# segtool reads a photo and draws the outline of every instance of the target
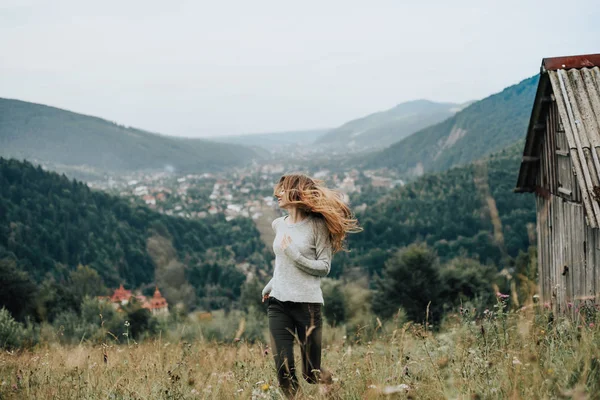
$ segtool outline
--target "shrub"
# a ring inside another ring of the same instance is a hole
[[[0,348],[5,349],[12,349],[20,347],[23,340],[24,332],[23,326],[13,318],[9,311],[3,307],[0,310]]]
[[[400,308],[404,309],[408,318],[413,321],[419,323],[427,321],[436,323],[441,317],[441,304],[439,296],[442,290],[442,283],[440,278],[439,263],[436,253],[425,245],[413,244],[404,249],[400,250],[386,261],[382,277],[375,281],[377,301],[373,302],[373,311],[385,319],[393,317]]]
[[[346,321],[346,304],[341,282],[329,279],[324,279],[322,283],[322,290],[325,304],[323,308],[323,314],[328,323],[334,326],[342,324]]]

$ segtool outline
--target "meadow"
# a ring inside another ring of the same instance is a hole
[[[302,383],[301,399],[377,399],[381,398],[442,399],[600,399],[600,331],[597,326],[595,306],[582,309],[567,318],[554,318],[549,310],[540,305],[533,305],[508,312],[504,299],[499,298],[496,307],[478,311],[466,307],[446,317],[441,326],[434,331],[427,326],[406,322],[401,318],[382,324],[376,319],[372,326],[361,326],[351,332],[345,327],[325,327],[323,363],[334,375],[334,384],[326,388]],[[0,399],[283,399],[277,387],[271,352],[266,340],[245,340],[245,320],[233,321],[237,314],[231,314],[229,326],[235,331],[231,340],[214,341],[202,337],[198,323],[179,323],[163,334],[137,342],[133,340],[121,345],[108,339],[101,344],[82,340],[80,344],[67,345],[52,341],[43,341],[31,348],[1,352],[0,357]]]

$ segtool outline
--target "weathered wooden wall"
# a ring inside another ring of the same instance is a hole
[[[541,143],[540,162],[537,185],[540,189],[536,195],[537,217],[539,287],[542,301],[550,304],[558,312],[568,311],[570,306],[575,306],[581,300],[596,296],[600,290],[599,270],[600,258],[600,230],[590,228],[586,222],[585,212],[581,198],[581,192],[574,174],[566,137],[555,102],[550,105],[546,120],[545,133]]]
[[[600,236],[598,230],[589,228],[585,222],[584,209],[582,205],[574,202],[567,201],[558,196],[550,195],[549,199],[542,196],[536,196],[538,224],[538,250],[539,284],[542,301],[549,303],[559,312],[568,310],[568,304],[574,304],[583,299],[595,296],[600,288],[600,283],[598,277],[598,264],[600,260]]]

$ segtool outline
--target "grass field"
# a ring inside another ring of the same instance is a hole
[[[325,328],[323,365],[333,372],[335,381],[326,395],[318,387],[302,383],[302,398],[374,399],[379,398],[447,399],[538,399],[545,398],[600,399],[600,331],[594,323],[579,317],[574,320],[553,320],[541,311],[531,308],[509,313],[488,311],[479,318],[470,318],[468,312],[448,318],[438,333],[428,332],[422,325],[406,324],[396,327],[390,325],[376,326],[372,341],[353,341],[345,337],[343,328]],[[3,352],[0,356],[0,399],[282,399],[277,387],[270,350],[262,343],[247,343],[243,338],[238,342],[216,343],[199,340],[189,343],[156,338],[128,345],[84,344],[69,347],[51,344],[40,345],[30,350]]]

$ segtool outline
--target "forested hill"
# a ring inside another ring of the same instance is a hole
[[[355,206],[364,202],[370,204],[364,212],[357,215],[365,231],[349,236],[350,253],[339,253],[332,272],[337,275],[352,267],[359,267],[372,274],[380,272],[385,260],[397,249],[421,240],[432,246],[444,261],[463,255],[478,259],[483,263],[492,263],[499,267],[506,266],[510,259],[533,244],[527,224],[535,228],[535,205],[533,196],[513,193],[521,158],[523,145],[522,141],[481,161],[440,173],[428,174],[405,186],[397,188],[382,198],[370,197],[370,191],[365,191],[351,199]]]
[[[102,119],[43,105],[20,101],[0,98],[0,156],[68,166],[86,166],[102,171],[120,172],[146,169],[161,170],[168,166],[183,171],[213,170],[246,163],[259,156],[257,152],[247,147],[234,144],[223,144],[205,140],[180,138],[164,136],[133,128],[128,128]]]
[[[363,150],[369,148],[384,148],[426,127],[440,122],[455,114],[462,106],[457,104],[449,103],[439,103],[426,100],[417,100],[399,104],[391,109],[371,114],[361,118],[350,121],[339,127],[328,132],[317,139],[317,144],[333,146],[341,150]]]
[[[446,170],[451,167],[468,163],[509,146],[525,136],[538,81],[538,75],[505,89],[501,92],[474,103],[447,120],[419,131],[386,149],[368,156],[366,163],[367,168],[377,168],[386,167],[417,176],[425,172]]]
[[[211,217],[201,220],[188,220],[163,215],[144,207],[133,207],[127,200],[91,190],[83,183],[68,180],[65,176],[47,172],[29,163],[0,158],[0,280],[3,286],[2,291],[7,291],[11,281],[26,281],[40,288],[53,284],[68,288],[71,275],[78,265],[85,266],[87,271],[100,277],[103,287],[114,288],[123,283],[128,288],[153,288],[157,283],[169,301],[181,301],[191,308],[201,305],[206,307],[232,304],[240,296],[240,287],[246,277],[238,268],[241,263],[249,262],[250,272],[269,269],[271,256],[259,238],[259,234],[251,220],[242,218],[226,222],[224,217]],[[97,287],[90,295],[102,294]]]

